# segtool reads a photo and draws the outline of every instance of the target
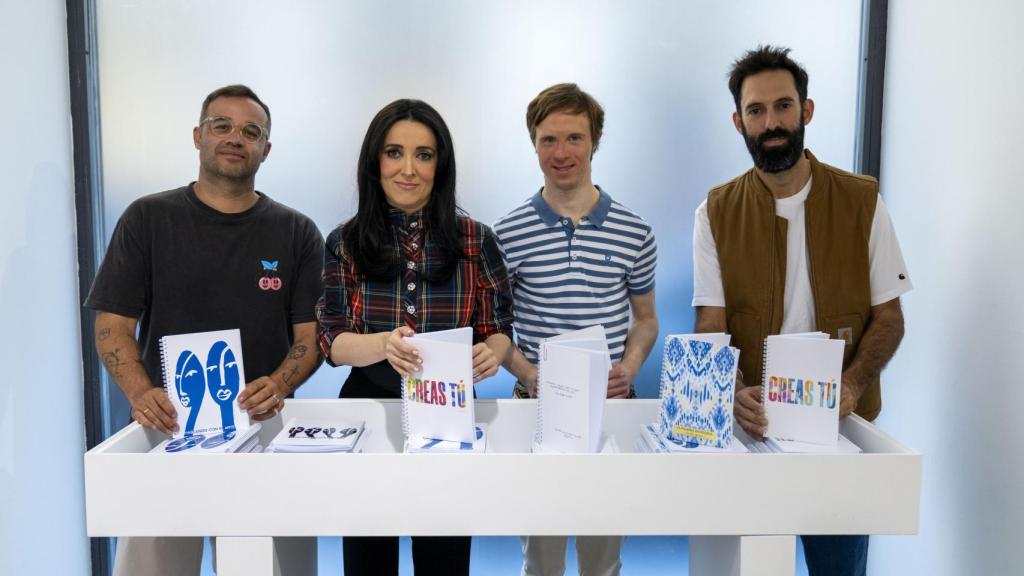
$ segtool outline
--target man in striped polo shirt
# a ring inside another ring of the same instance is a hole
[[[591,161],[602,135],[604,111],[595,99],[574,84],[559,84],[543,90],[527,107],[527,125],[544,177],[544,187],[523,204],[498,221],[494,228],[503,252],[513,291],[517,343],[504,366],[517,377],[515,396],[521,398],[536,396],[538,348],[545,338],[599,323],[606,329],[613,366],[608,375],[608,398],[634,397],[632,382],[651,350],[658,333],[655,300],[656,241],[650,225],[591,182]],[[622,537],[577,537],[578,564],[581,574],[619,575]],[[566,537],[523,537],[524,576],[564,574]]]

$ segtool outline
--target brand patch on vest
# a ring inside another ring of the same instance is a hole
[[[837,338],[845,340],[847,346],[851,346],[853,338],[852,335],[852,327],[846,327],[837,329]]]

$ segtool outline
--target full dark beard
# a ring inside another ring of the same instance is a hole
[[[767,131],[755,138],[748,136],[744,127],[743,134],[746,145],[756,167],[761,170],[768,173],[776,173],[788,170],[797,163],[804,150],[804,135],[805,129],[803,121],[795,132],[779,128]],[[784,145],[772,148],[764,148],[764,142],[770,139],[784,137],[786,141]]]

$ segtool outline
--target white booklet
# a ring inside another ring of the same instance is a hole
[[[403,428],[406,437],[435,439],[471,443],[475,440],[472,359],[473,332],[471,327],[419,334],[405,340],[418,350],[423,361],[420,371],[409,378],[402,378]]]
[[[248,427],[244,432],[239,432],[227,438],[224,434],[184,436],[165,440],[149,451],[153,453],[245,453],[253,451],[259,444],[258,432],[261,428],[261,424],[257,422]]]
[[[363,432],[365,421],[349,421],[337,419],[328,419],[290,418],[272,442],[269,449],[274,452],[352,452]]]
[[[861,448],[841,434],[839,434],[837,443],[833,446],[828,445],[788,440],[779,440],[768,437],[764,440],[772,452],[793,453],[841,453],[846,454],[862,452]]]
[[[768,422],[765,436],[778,440],[789,440],[836,447],[838,440],[838,426],[841,391],[842,364],[845,340],[829,338],[825,332],[805,333],[767,336],[764,350],[764,379],[762,383],[762,400]]]
[[[404,446],[404,452],[409,453],[482,453],[486,452],[487,428],[487,423],[475,423],[475,436],[473,442],[456,442],[452,441],[417,437],[407,437]]]
[[[237,397],[246,384],[243,362],[240,330],[229,330],[164,336],[160,340],[160,348],[165,390],[176,412],[179,431],[173,435],[173,439],[203,436],[197,441],[201,444],[206,437],[223,435],[225,440],[231,440],[235,434],[245,432],[250,426],[248,415],[238,406]]]
[[[611,365],[606,336],[603,326],[597,325],[546,339],[540,346],[537,391],[537,417],[534,442],[545,452],[582,453],[599,452],[604,409],[608,388],[608,375]]]

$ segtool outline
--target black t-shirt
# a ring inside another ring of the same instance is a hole
[[[118,223],[85,305],[90,308],[139,319],[139,341],[144,364],[154,385],[163,385],[160,369],[159,338],[165,335],[240,328],[246,380],[250,381],[273,372],[280,365],[292,343],[292,324],[315,321],[314,306],[320,295],[324,241],[311,219],[263,195],[251,209],[237,214],[224,214],[200,202],[191,185],[137,199],[127,208]]]

